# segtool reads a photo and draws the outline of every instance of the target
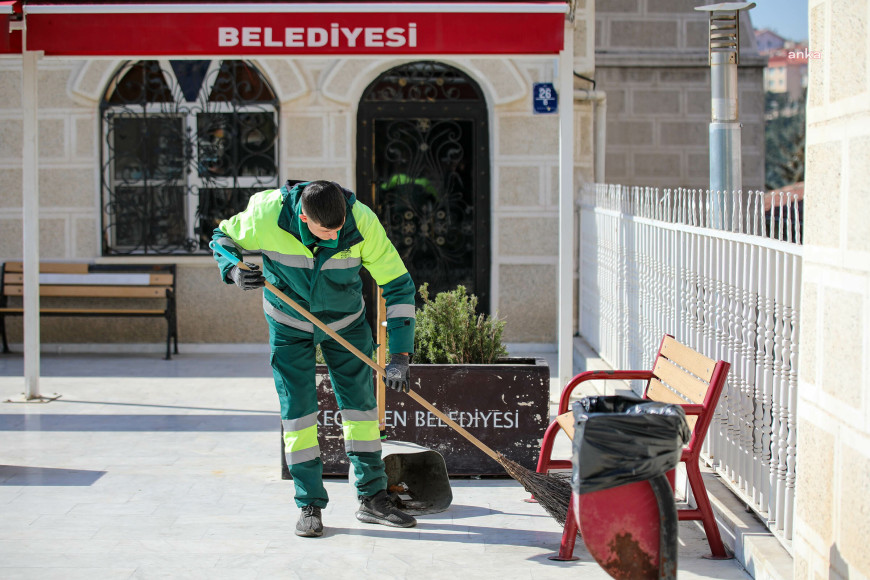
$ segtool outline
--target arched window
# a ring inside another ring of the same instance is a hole
[[[278,103],[273,90],[257,69],[248,62],[236,60],[216,61],[199,60],[172,61],[144,60],[123,65],[110,82],[100,107],[103,130],[101,187],[102,195],[102,254],[206,254],[213,230],[221,220],[246,208],[248,198],[257,191],[278,187]]]

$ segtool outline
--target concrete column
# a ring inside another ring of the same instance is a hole
[[[558,374],[561,386],[567,383],[573,375],[573,334],[574,318],[573,314],[574,300],[573,288],[574,226],[574,145],[573,26],[570,21],[566,20],[565,39],[564,46],[559,57],[559,115],[560,119],[559,138],[560,163],[559,196],[559,243],[557,339],[558,343]]]
[[[22,61],[23,157],[23,237],[24,287],[23,306],[25,399],[31,400],[40,398],[39,382],[40,374],[40,326],[39,311],[40,307],[39,286],[39,209],[38,164],[37,86],[39,53],[24,50]]]

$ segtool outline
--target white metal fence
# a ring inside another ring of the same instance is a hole
[[[791,537],[795,479],[798,336],[802,248],[800,244],[799,199],[782,193],[766,199],[763,192],[732,194],[733,208],[730,232],[709,228],[710,200],[718,198],[700,190],[643,188],[599,184],[584,189],[580,205],[579,317],[580,333],[610,366],[619,369],[651,369],[662,335],[666,333],[714,359],[723,359],[733,364],[705,445],[705,457],[729,485],[789,547]],[[765,203],[774,210],[765,213]]]

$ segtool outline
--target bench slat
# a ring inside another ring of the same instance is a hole
[[[670,361],[663,357],[659,357],[653,370],[653,374],[677,392],[685,396],[693,403],[703,404],[709,384],[700,380],[696,377],[675,365]]]
[[[556,420],[559,424],[562,429],[572,441],[574,436],[575,431],[573,410],[568,412],[563,414],[556,417]]]
[[[686,404],[686,402],[673,391],[656,379],[654,378],[650,380],[648,388],[646,392],[646,398],[658,402],[670,404]],[[686,415],[686,420],[690,429],[694,430],[695,424],[699,416],[693,415]]]
[[[126,273],[93,273],[85,274],[53,273],[49,274],[41,273],[39,277],[39,284],[61,284],[72,285],[76,284],[89,285],[153,285],[172,286],[174,276],[170,274]],[[4,278],[4,285],[23,285],[23,273],[5,273]]]
[[[672,337],[668,336],[664,340],[660,352],[661,354],[709,383],[711,379],[716,362],[702,354],[679,342]]]
[[[89,263],[73,263],[51,262],[40,262],[40,273],[56,273],[87,274],[89,271]],[[5,262],[5,272],[14,272],[19,273],[23,272],[23,262]]]
[[[44,274],[40,273],[39,282],[42,285],[89,285],[94,286],[103,285],[146,286],[150,284],[150,274],[106,274],[102,273],[78,274]]]
[[[172,286],[174,279],[174,275],[169,273],[160,273],[156,274],[150,274],[150,285],[155,285]]]
[[[146,298],[165,298],[167,289],[171,290],[171,286],[79,286],[57,285],[40,285],[40,296],[71,297],[89,297],[108,298],[115,297]],[[8,296],[23,296],[23,286],[6,286],[3,293]]]
[[[70,308],[40,308],[40,314],[77,314],[88,315],[92,314],[115,315],[145,315],[164,316],[167,312],[157,309],[92,309]],[[0,308],[0,313],[11,314],[22,314],[24,309],[13,307]]]

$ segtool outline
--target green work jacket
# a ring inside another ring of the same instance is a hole
[[[383,291],[386,307],[389,350],[394,353],[413,352],[415,321],[415,287],[410,275],[374,212],[356,199],[351,191],[344,189],[347,206],[346,219],[336,240],[322,240],[312,235],[305,223],[300,220],[302,188],[308,183],[288,184],[278,189],[262,191],[252,196],[245,210],[222,222],[214,231],[213,240],[241,259],[241,250],[262,252],[264,278],[337,332],[355,322],[364,312],[360,268],[365,267]],[[308,332],[314,332],[313,324],[264,287],[264,308],[266,315],[282,324]],[[214,256],[220,267],[222,279],[227,283],[232,283],[227,274],[234,264],[215,251]]]

